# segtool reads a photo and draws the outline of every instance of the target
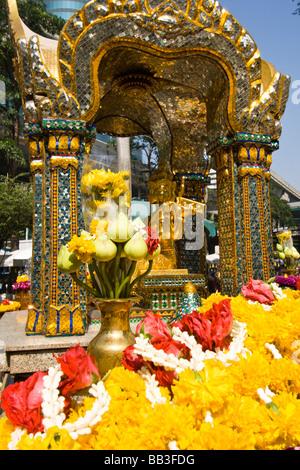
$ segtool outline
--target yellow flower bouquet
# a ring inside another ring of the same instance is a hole
[[[84,176],[82,184],[85,192],[92,196],[89,214],[91,215],[89,230],[82,230],[80,236],[74,235],[67,245],[63,245],[60,249],[57,262],[58,269],[71,275],[75,282],[95,297],[105,299],[117,299],[128,298],[134,286],[141,278],[146,276],[152,269],[153,259],[160,254],[159,240],[154,230],[144,224],[139,220],[131,221],[127,215],[128,201],[128,187],[126,181],[128,175],[123,172],[115,173],[102,170],[92,170]],[[141,275],[132,281],[137,261],[144,259],[149,260],[148,269]],[[80,280],[76,274],[82,264],[88,264],[88,271],[92,286]]]

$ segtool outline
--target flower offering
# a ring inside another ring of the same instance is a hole
[[[46,372],[39,371],[23,382],[10,385],[2,392],[1,404],[6,416],[0,420],[0,448],[26,450],[125,450],[281,450],[298,448],[300,443],[300,378],[299,371],[300,317],[300,291],[285,289],[283,294],[277,285],[272,303],[267,304],[264,297],[254,301],[242,295],[230,298],[217,293],[204,300],[202,306],[177,322],[169,326],[157,315],[149,312],[137,326],[134,344],[125,351],[122,366],[115,367],[104,377],[99,377],[94,361],[81,346],[73,347],[63,355],[55,356],[57,364]],[[73,399],[83,392],[80,401]]]
[[[134,286],[141,278],[146,276],[152,269],[153,259],[160,254],[160,246],[158,237],[155,231],[146,225],[139,219],[132,221],[127,214],[128,202],[127,192],[128,188],[126,180],[128,174],[123,172],[115,173],[102,170],[92,170],[83,176],[82,183],[85,194],[92,197],[88,211],[91,218],[89,230],[82,230],[80,235],[74,235],[67,245],[61,246],[58,257],[57,265],[60,270],[71,275],[74,281],[96,298],[109,299],[116,299],[129,298]],[[148,268],[144,273],[135,279],[133,277],[137,262],[144,259],[149,261]],[[79,279],[77,272],[82,264],[87,264],[89,277],[92,285]]]

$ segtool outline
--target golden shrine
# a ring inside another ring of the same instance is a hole
[[[76,233],[83,224],[81,212],[80,184],[83,164],[88,157],[97,133],[104,133],[119,137],[150,135],[158,147],[160,160],[172,177],[171,192],[163,202],[173,202],[177,197],[203,204],[210,165],[217,171],[221,286],[223,295],[235,296],[250,277],[265,280],[272,276],[273,257],[269,191],[270,169],[273,151],[278,149],[282,118],[289,95],[290,78],[276,71],[272,65],[262,59],[255,41],[236,19],[215,0],[91,0],[65,24],[58,41],[42,37],[29,30],[19,17],[15,0],[7,0],[16,56],[14,64],[22,96],[25,121],[24,132],[28,139],[34,194],[34,216],[31,304],[30,309],[32,324],[28,326],[29,335],[40,333],[44,322],[49,335],[53,321],[58,313],[69,315],[84,328],[85,296],[71,278],[56,269],[59,245]],[[159,266],[181,270],[184,253],[180,244],[166,242],[164,254],[172,264]],[[199,264],[204,263],[205,252],[202,247],[197,254]],[[148,277],[146,282],[162,283],[159,277]],[[179,271],[179,283],[185,275]],[[203,274],[200,283],[203,288]]]

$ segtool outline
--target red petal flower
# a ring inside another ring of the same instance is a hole
[[[60,383],[60,391],[64,396],[68,397],[76,392],[92,385],[93,381],[93,375],[100,379],[99,372],[95,362],[94,358],[87,353],[84,348],[78,345],[71,348],[64,354],[60,356],[54,356],[60,365],[65,377],[67,378]]]
[[[140,359],[138,355],[134,354],[134,345],[129,345],[124,351],[122,357],[122,363],[126,369],[136,372],[142,368],[144,364],[142,360]]]
[[[137,325],[136,330],[136,335],[142,334],[151,336],[151,344],[162,341],[162,340],[171,339],[171,332],[167,326],[162,320],[159,314],[149,312],[145,312],[145,316],[144,320]]]
[[[151,256],[154,253],[157,248],[159,244],[159,239],[157,234],[155,230],[150,227],[147,227],[148,231],[148,239],[145,240],[146,243],[148,247],[148,252]]]
[[[43,417],[41,413],[41,405],[43,401],[42,392],[44,387],[43,378],[47,373],[39,371],[30,376],[26,381],[18,382],[8,386],[3,391],[1,397],[1,405],[8,419],[14,426],[18,426],[26,428],[27,432],[30,433],[42,432],[44,429],[42,422]]]

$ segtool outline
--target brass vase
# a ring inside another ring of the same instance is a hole
[[[99,333],[90,341],[88,348],[88,352],[95,360],[99,371],[100,377],[103,377],[107,372],[115,367],[120,366],[123,352],[126,348],[135,343],[135,337],[130,326],[130,311],[133,305],[139,301],[139,296],[126,299],[101,299],[96,302],[96,306],[100,310],[101,316],[101,325]]]

